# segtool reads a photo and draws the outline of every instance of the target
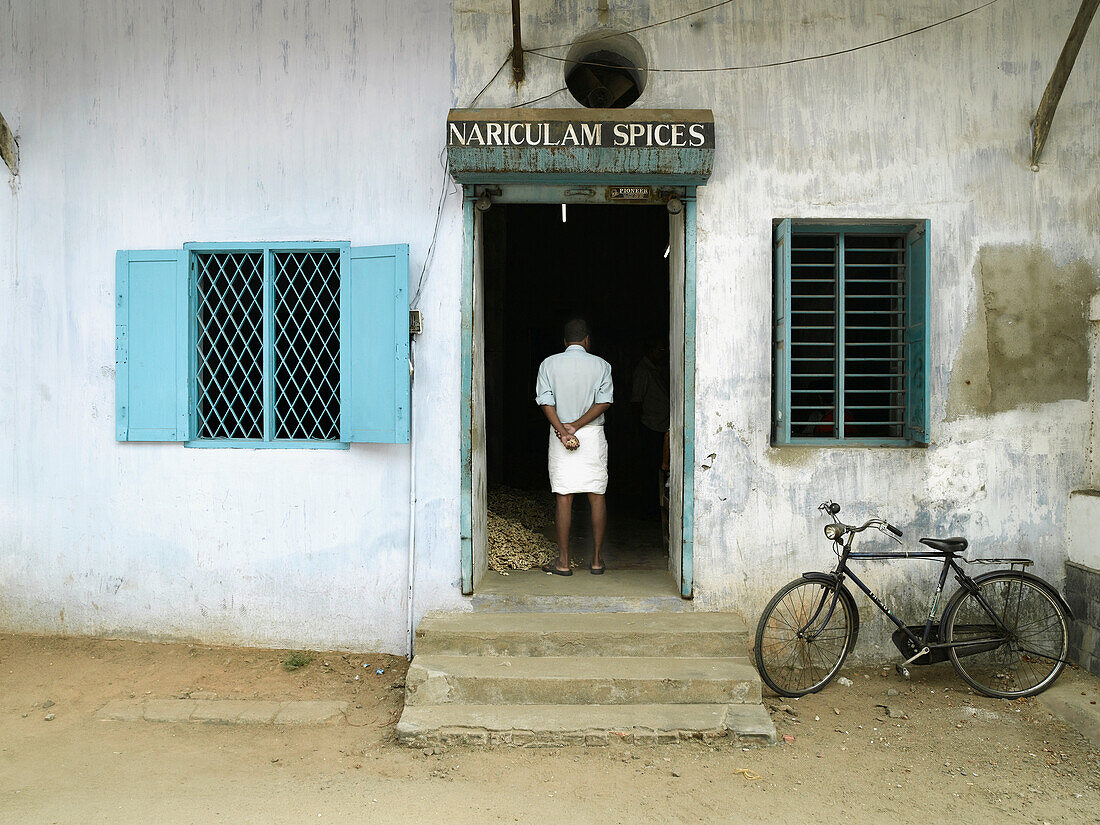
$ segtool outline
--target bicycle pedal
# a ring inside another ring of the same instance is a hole
[[[910,680],[911,676],[910,672],[908,668],[902,664],[898,663],[895,667],[898,675],[902,678],[906,680]]]

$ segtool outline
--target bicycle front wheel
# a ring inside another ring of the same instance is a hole
[[[972,687],[984,694],[1000,698],[1017,698],[1037,694],[1051,685],[1063,670],[1067,654],[1069,619],[1051,588],[1044,582],[1008,570],[980,581],[976,593],[961,589],[944,613],[944,642],[952,643],[948,655],[958,674]]]
[[[762,613],[756,632],[754,656],[760,676],[771,689],[782,696],[796,697],[819,691],[838,673],[854,642],[858,619],[854,602],[848,592],[842,588],[834,606],[835,584],[801,578],[787,584],[775,594]]]

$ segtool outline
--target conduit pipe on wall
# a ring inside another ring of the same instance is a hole
[[[410,424],[409,452],[410,458],[409,535],[408,567],[407,572],[407,659],[411,661],[414,654],[414,593],[415,571],[415,536],[416,478],[414,417],[413,389],[415,370],[414,346],[415,338],[411,336],[409,353],[410,387],[409,420]]]

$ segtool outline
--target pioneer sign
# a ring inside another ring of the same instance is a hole
[[[605,182],[702,184],[710,176],[716,144],[714,118],[710,110],[538,109],[468,109],[449,112],[446,141],[450,171],[458,182],[473,183],[601,180]]]

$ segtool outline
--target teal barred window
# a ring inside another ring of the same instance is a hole
[[[339,336],[339,256],[337,252],[314,253],[277,253],[273,254],[274,270],[274,425],[276,438],[338,440],[340,413],[339,381],[340,367]]]
[[[873,222],[846,224],[783,220],[776,227],[774,256],[775,300],[773,435],[774,444],[865,445],[900,446],[928,444],[928,222]]]
[[[196,283],[197,435],[201,439],[263,439],[265,430],[264,377],[265,348],[264,335],[264,256],[262,252],[249,253],[197,253],[192,256],[192,271]]]
[[[182,250],[118,252],[116,267],[116,438],[123,441],[184,441],[193,446],[343,446],[353,441],[407,443],[409,438],[408,299],[408,248],[404,245],[355,248],[346,243],[188,244]]]
[[[195,282],[197,358],[196,396],[197,438],[339,441],[339,250],[310,251],[238,252],[195,252],[192,257],[192,276]]]

